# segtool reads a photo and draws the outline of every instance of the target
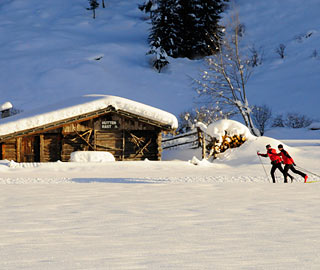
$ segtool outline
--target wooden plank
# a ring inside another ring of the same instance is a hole
[[[122,138],[122,131],[113,132],[109,131],[110,132],[96,132],[97,137],[111,137]]]
[[[1,145],[2,147],[1,152],[2,150],[1,156],[2,154],[2,159],[5,159],[6,154],[4,153],[6,153],[5,148],[6,150],[6,146],[3,142]]]
[[[46,159],[44,153],[45,149],[45,145],[44,136],[42,133],[40,136],[40,162],[45,162]]]
[[[15,140],[11,140],[7,143],[4,143],[2,146],[2,158],[4,159],[16,161],[16,149]]]
[[[17,162],[21,162],[21,137],[18,137],[16,140],[16,158]]]

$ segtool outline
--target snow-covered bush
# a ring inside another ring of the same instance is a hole
[[[272,127],[282,127],[286,126],[284,124],[283,116],[282,114],[278,114],[273,120]]]
[[[272,127],[280,127],[299,128],[304,128],[310,126],[310,124],[314,121],[308,117],[308,116],[294,112],[289,112],[291,113],[287,113],[285,117],[284,116],[280,114],[276,116],[273,120]]]
[[[285,126],[292,128],[304,128],[309,126],[312,122],[312,120],[308,117],[304,115],[297,113],[288,113],[284,121]]]

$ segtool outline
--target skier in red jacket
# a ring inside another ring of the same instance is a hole
[[[257,155],[265,157],[269,157],[271,161],[272,166],[271,171],[271,176],[274,184],[276,182],[275,179],[275,174],[276,169],[279,169],[284,176],[284,182],[287,183],[287,178],[281,164],[282,160],[282,158],[280,157],[275,149],[271,148],[270,144],[266,145],[267,153],[265,154],[258,153],[260,152],[258,150]],[[293,177],[287,173],[287,177],[288,175],[292,180],[293,178]]]
[[[296,165],[293,159],[286,150],[285,151],[282,144],[280,144],[279,143],[278,148],[280,152],[278,155],[281,156],[285,165],[284,167],[285,179],[286,180],[287,178],[289,169],[293,172],[297,174],[298,174],[304,178],[305,182],[307,181],[308,176],[304,173],[295,169],[294,166]],[[291,183],[293,179],[291,177]]]

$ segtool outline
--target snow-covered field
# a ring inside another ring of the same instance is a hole
[[[86,183],[71,185],[2,185],[0,191],[0,259],[0,269],[30,269],[34,270],[55,269],[200,269],[319,269],[320,235],[319,231],[320,219],[320,185],[306,184],[280,185],[262,184],[192,183],[185,184],[171,183],[141,183],[128,180],[118,184],[116,180],[106,179],[104,183]]]
[[[319,131],[303,131],[307,139],[301,139],[298,131],[292,140],[280,140],[264,137],[247,142],[239,148],[228,152],[223,159],[212,163],[198,161],[198,166],[187,160],[200,153],[184,151],[165,151],[163,161],[154,161],[86,163],[77,162],[61,163],[21,164],[1,160],[0,171],[0,269],[173,269],[320,269],[320,230],[320,182],[305,184],[298,175],[293,183],[284,184],[278,172],[277,184],[270,183],[256,154],[257,150],[264,151],[264,145],[270,142],[274,148],[279,142],[284,143],[298,165],[320,175]],[[269,171],[269,160],[263,159],[264,167]],[[317,177],[310,175],[309,181],[320,181]]]

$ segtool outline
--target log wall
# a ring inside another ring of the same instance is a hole
[[[1,145],[1,158],[21,162],[53,162],[58,160],[65,161],[69,161],[71,153],[75,151],[107,151],[113,154],[117,160],[141,160],[145,159],[156,160],[160,160],[162,151],[161,144],[161,128],[132,117],[117,114],[112,112],[101,116],[77,123],[64,124],[61,128],[39,132],[33,135],[22,136],[2,142]]]

